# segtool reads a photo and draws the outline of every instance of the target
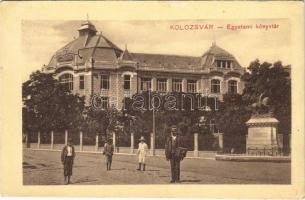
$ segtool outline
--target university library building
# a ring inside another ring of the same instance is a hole
[[[213,43],[210,48],[199,57],[174,55],[154,54],[129,52],[126,46],[123,51],[102,34],[98,33],[94,25],[88,21],[84,21],[78,30],[79,36],[75,39],[57,51],[52,57],[48,65],[43,66],[42,72],[47,73],[51,73],[63,83],[67,84],[70,90],[74,93],[85,97],[86,104],[90,105],[90,98],[94,95],[99,95],[101,99],[101,105],[105,108],[111,105],[121,110],[123,103],[123,99],[145,91],[150,91],[162,93],[177,92],[207,94],[211,97],[221,101],[225,93],[242,93],[244,85],[240,77],[245,73],[245,69],[241,66],[232,54]]]

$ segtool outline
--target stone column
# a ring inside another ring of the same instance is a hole
[[[244,83],[242,81],[238,81],[237,84],[237,92],[240,94],[242,94],[244,87]]]
[[[198,157],[199,156],[198,147],[198,133],[194,133],[194,157]]]
[[[172,92],[172,78],[168,78],[167,81],[167,92]]]
[[[223,79],[224,80],[220,80],[220,93],[223,94],[227,93],[228,91],[227,84],[227,80]]]
[[[51,131],[51,144],[50,148],[53,149],[54,149],[54,133],[55,132]]]
[[[134,134],[135,133],[131,132],[131,139],[130,137],[131,141],[130,152],[132,155],[134,151]]]
[[[68,130],[65,130],[65,145],[67,145],[68,141]]]
[[[151,133],[150,138],[150,155],[155,155],[155,137],[154,133]]]
[[[30,140],[29,136],[30,138],[30,133],[28,132],[26,132],[26,136],[25,140],[26,138],[25,144],[26,142],[26,148],[30,148]]]
[[[157,80],[154,76],[151,81],[153,82],[151,83],[152,85],[151,84],[152,91],[156,91],[157,89]]]
[[[198,94],[201,90],[201,80],[200,79],[196,81],[196,92],[195,90],[196,94],[198,91]]]
[[[83,151],[83,133],[84,132],[80,131],[80,151]]]
[[[220,150],[224,149],[223,148],[223,133],[219,133],[218,137],[218,141]]]
[[[114,132],[112,133],[113,137],[112,140],[113,138],[113,142],[114,152],[117,152],[116,145],[116,133]]]
[[[187,92],[187,81],[184,77],[182,80],[182,92]]]
[[[95,151],[98,151],[99,139],[99,135],[97,133],[96,138]]]
[[[40,135],[40,131],[38,131],[38,139],[37,146],[38,150],[40,147],[41,139]]]

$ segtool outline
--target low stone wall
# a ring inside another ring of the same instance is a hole
[[[215,160],[226,161],[230,161],[247,162],[291,162],[291,157],[287,156],[256,156],[244,154],[231,154],[227,155],[217,155],[215,156]]]

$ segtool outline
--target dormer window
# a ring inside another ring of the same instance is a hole
[[[231,68],[232,66],[232,61],[228,60],[216,60],[216,66],[219,68]]]

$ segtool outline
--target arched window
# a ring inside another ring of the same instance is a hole
[[[237,81],[235,80],[229,80],[228,83],[228,93],[234,94],[237,93]]]
[[[66,86],[69,90],[73,90],[73,75],[71,74],[64,74],[59,77],[59,81]]]
[[[212,80],[211,81],[211,93],[220,93],[220,80],[214,79]]]

